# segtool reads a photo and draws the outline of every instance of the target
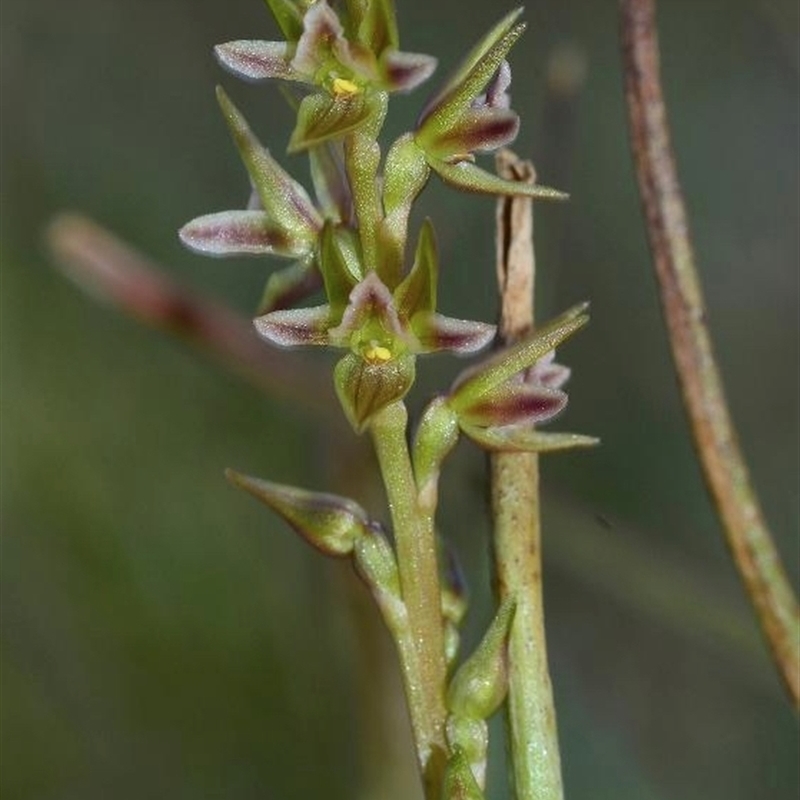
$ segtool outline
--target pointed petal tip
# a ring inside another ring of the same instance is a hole
[[[274,311],[256,318],[253,323],[258,334],[271,343],[281,347],[291,347],[315,345],[325,345],[329,344],[328,325],[330,311],[328,305],[310,308],[286,309]]]
[[[208,214],[194,219],[183,226],[178,233],[179,238],[183,245],[194,252],[214,257],[220,257],[238,255],[271,255],[286,256],[297,255],[306,247],[284,229],[272,223],[266,213],[261,211],[232,210]]]
[[[291,66],[288,59],[288,48],[286,43],[255,40],[237,40],[214,46],[214,54],[218,62],[226,71],[246,81],[257,82],[269,79],[302,80],[302,78]]]
[[[382,60],[383,72],[390,91],[410,92],[428,79],[437,68],[438,63],[435,57],[424,54],[408,53],[400,51],[388,51]]]

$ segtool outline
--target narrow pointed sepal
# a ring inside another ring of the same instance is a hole
[[[485,800],[484,795],[472,772],[469,759],[461,748],[454,748],[453,752],[447,762],[443,782],[442,796],[444,800]]]
[[[548,187],[504,179],[475,165],[468,160],[452,163],[439,159],[430,159],[428,163],[433,171],[437,173],[443,181],[454,187],[468,192],[509,196],[524,195],[535,199],[558,200],[567,200],[570,195]]]
[[[435,312],[437,301],[437,289],[439,265],[434,231],[430,219],[426,219],[422,226],[417,245],[414,263],[408,274],[397,288],[394,294],[396,307],[400,316],[410,320],[418,313],[430,314]]]
[[[219,86],[217,92],[218,100],[242,159],[260,199],[262,207],[274,223],[284,228],[299,240],[306,242],[308,250],[312,246],[322,225],[322,220],[304,188],[287,173],[261,144],[252,132],[243,116]]]
[[[507,641],[515,610],[515,603],[513,599],[507,598],[501,605],[487,632],[475,651],[459,668],[451,680],[447,693],[447,706],[452,714],[475,719],[488,719],[497,709],[505,697],[508,688],[507,663]]]
[[[487,346],[495,336],[496,329],[493,325],[477,321],[456,319],[439,314],[419,313],[411,319],[411,328],[419,343],[419,352],[449,351],[458,355],[464,355],[476,352]]]
[[[588,322],[588,316],[583,313],[587,309],[587,304],[579,304],[517,343],[494,354],[478,365],[471,367],[459,376],[451,389],[449,403],[454,410],[459,412],[481,402],[483,397],[517,374],[532,367],[536,362],[576,332]]]
[[[374,416],[388,405],[403,398],[412,386],[415,375],[415,361],[413,355],[405,354],[383,362],[381,353],[376,354],[375,360],[369,361],[350,352],[336,364],[334,378],[336,391],[346,416],[356,432],[360,433],[367,427]]]
[[[440,89],[427,103],[422,113],[418,130],[423,140],[429,135],[435,135],[450,126],[455,118],[462,110],[470,105],[485,88],[500,67],[510,49],[524,30],[524,24],[516,24],[523,8],[518,8],[508,14],[493,27],[473,48],[461,64]]]
[[[366,513],[360,506],[350,499],[327,493],[319,493],[274,483],[241,474],[229,469],[225,475],[232,484],[247,491],[274,511],[308,542],[323,553],[333,556],[344,556],[351,553],[357,540],[367,534],[370,523]]]
[[[290,347],[329,344],[328,330],[330,317],[330,308],[326,305],[309,308],[283,309],[274,311],[258,317],[254,321],[254,325],[259,335],[273,344],[283,347]]]
[[[485,450],[496,452],[514,452],[547,453],[579,448],[586,448],[598,445],[600,440],[594,437],[570,433],[547,433],[518,426],[485,428],[464,424],[460,427],[464,434]]]
[[[184,225],[179,232],[179,239],[188,249],[201,254],[219,257],[241,255],[275,255],[287,257],[293,257],[303,252],[304,247],[283,228],[275,224],[264,211],[224,211],[201,216]]]
[[[288,43],[253,40],[238,40],[217,45],[214,49],[215,56],[222,67],[232,74],[247,81],[260,81],[270,79],[276,79],[305,82],[306,78],[295,70],[290,63]]]

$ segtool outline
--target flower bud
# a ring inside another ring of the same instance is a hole
[[[331,494],[314,492],[269,482],[241,474],[228,468],[225,475],[231,483],[247,491],[268,506],[286,521],[290,526],[313,546],[329,556],[343,556],[352,552],[356,542],[368,533],[370,522],[366,513],[360,506],[350,499]]]
[[[447,695],[447,704],[450,711],[455,715],[476,719],[486,719],[494,713],[504,698],[507,690],[507,639],[516,606],[513,600],[508,599],[503,602],[495,618],[477,649],[462,665],[451,680]]]
[[[419,491],[423,491],[430,480],[438,476],[441,464],[457,443],[459,434],[458,418],[455,412],[448,406],[444,397],[437,397],[426,408],[417,427],[412,451],[414,471]]]

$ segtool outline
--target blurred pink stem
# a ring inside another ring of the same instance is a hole
[[[220,304],[204,298],[168,277],[145,258],[93,221],[77,214],[62,214],[52,222],[47,232],[48,243],[62,271],[75,282],[98,298],[148,326],[182,338],[209,354],[268,394],[312,412],[341,428],[341,419],[330,382],[318,371],[304,364],[297,354],[275,350],[260,340],[249,320]]]

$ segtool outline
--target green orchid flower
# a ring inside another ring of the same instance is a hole
[[[452,318],[436,313],[436,287],[438,275],[438,260],[432,225],[428,221],[422,226],[413,267],[393,291],[388,288],[377,269],[365,269],[359,257],[357,241],[350,230],[335,227],[328,221],[321,232],[319,257],[328,303],[318,307],[278,310],[257,318],[254,325],[261,336],[279,346],[327,345],[351,351],[335,366],[335,384],[346,414],[356,430],[363,431],[373,415],[392,402],[404,397],[413,382],[415,357],[419,354],[446,350],[461,354],[475,352],[488,344],[494,336],[495,326],[485,323]]]
[[[517,22],[523,9],[519,8],[505,16],[478,43],[440,89],[426,104],[417,123],[414,139],[428,166],[447,183],[463,190],[482,193],[514,195],[523,194],[538,198],[565,199],[568,195],[550,188],[506,180],[476,166],[475,152],[490,152],[510,143],[515,139],[519,129],[519,116],[511,109],[507,91],[512,77],[506,57],[512,46],[525,30],[525,24]]]
[[[287,0],[270,0],[270,6],[287,40],[283,42],[245,40],[228,42],[215,47],[215,55],[224,68],[241,78],[253,81],[277,79],[301,84],[311,92],[300,102],[297,123],[289,143],[289,152],[301,151],[358,129],[370,122],[379,126],[384,119],[388,92],[410,91],[429,77],[435,69],[436,60],[430,56],[399,51],[397,29],[392,3],[382,0],[368,3],[352,0],[344,5],[341,19],[326,1],[292,3]]]

